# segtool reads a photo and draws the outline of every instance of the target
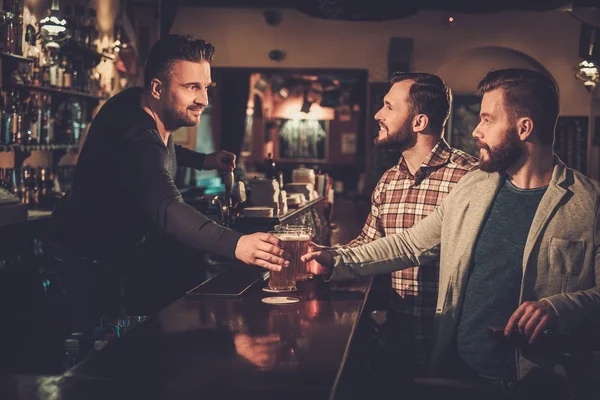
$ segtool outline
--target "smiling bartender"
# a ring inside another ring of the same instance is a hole
[[[114,315],[122,303],[124,278],[135,263],[137,250],[151,232],[156,231],[195,249],[227,257],[269,269],[279,269],[285,262],[278,238],[265,233],[242,235],[217,224],[184,202],[174,182],[177,165],[206,169],[233,169],[235,158],[233,154],[222,151],[205,155],[174,145],[171,133],[180,127],[197,125],[203,110],[208,103],[207,89],[211,83],[210,65],[215,48],[209,43],[186,36],[170,35],[159,40],[150,51],[145,69],[145,87],[127,89],[108,100],[94,119],[79,157],[72,187],[54,210],[47,239],[47,252],[62,264],[57,269],[67,296],[72,318],[71,330],[88,330],[101,315]]]

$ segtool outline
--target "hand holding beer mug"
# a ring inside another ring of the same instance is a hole
[[[309,246],[309,250],[303,255],[301,255],[301,260],[308,265],[307,269],[309,273],[316,275],[325,275],[330,274],[333,266],[333,258],[331,253],[327,249],[317,245],[312,242]]]

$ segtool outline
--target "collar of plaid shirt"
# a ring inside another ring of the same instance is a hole
[[[443,137],[436,144],[425,160],[423,161],[414,177],[413,177],[408,168],[407,164],[403,155],[400,157],[397,165],[401,173],[406,174],[411,178],[415,180],[414,185],[417,185],[430,174],[437,169],[447,164],[450,159],[452,152],[448,144]]]

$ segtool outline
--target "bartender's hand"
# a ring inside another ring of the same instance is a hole
[[[222,150],[220,150],[206,155],[204,162],[203,169],[206,170],[212,170],[217,169],[227,171],[229,172],[235,170],[235,162],[236,158],[235,154]]]
[[[558,323],[558,317],[552,305],[547,301],[541,301],[530,301],[522,303],[512,315],[509,320],[505,328],[504,334],[507,338],[513,330],[517,330],[528,338],[531,344],[547,329],[555,327]]]
[[[307,272],[316,275],[326,275],[330,274],[333,266],[333,258],[331,254],[319,246],[313,243],[311,243],[309,247],[309,252],[301,257],[301,261],[307,262]]]
[[[239,260],[245,263],[258,266],[275,271],[280,271],[282,267],[288,267],[290,255],[282,249],[282,243],[276,236],[266,233],[255,233],[253,234],[245,235],[240,238],[235,249],[235,257]]]

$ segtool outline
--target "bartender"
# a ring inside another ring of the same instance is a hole
[[[102,107],[93,121],[79,157],[72,186],[53,211],[46,246],[53,259],[60,261],[59,273],[71,311],[71,331],[87,329],[103,315],[114,315],[122,305],[124,277],[135,263],[141,245],[153,230],[192,248],[272,270],[278,270],[289,263],[278,238],[265,233],[243,235],[219,225],[186,203],[174,183],[177,165],[201,169],[220,169],[232,171],[236,156],[223,150],[207,155],[195,152],[174,144],[171,133],[180,128],[196,126],[208,102],[207,88],[212,84],[210,66],[215,48],[209,43],[186,36],[169,35],[156,42],[149,53],[145,68],[144,87],[127,89],[109,99]]]

